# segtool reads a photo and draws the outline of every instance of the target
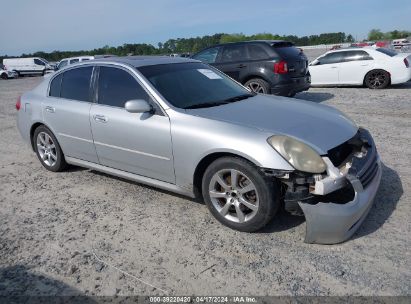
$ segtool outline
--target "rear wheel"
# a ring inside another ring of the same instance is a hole
[[[274,182],[265,176],[253,165],[244,159],[233,157],[223,157],[213,162],[207,169],[203,177],[202,186],[203,197],[208,208],[215,218],[223,224],[233,229],[246,232],[253,232],[258,230],[265,226],[275,215],[280,205],[279,200],[280,194],[278,185]]]
[[[7,80],[8,79],[8,75],[6,73],[2,73],[1,76],[2,79]]]
[[[385,88],[389,85],[390,81],[390,77],[389,73],[383,70],[373,70],[369,72],[368,72],[366,76],[365,77],[365,84],[368,88],[373,89],[381,89]]]
[[[63,171],[67,167],[67,163],[65,162],[64,155],[58,142],[54,135],[47,127],[43,126],[39,126],[35,131],[33,136],[33,140],[34,146],[37,156],[41,163],[46,169],[54,172]]]
[[[262,79],[258,78],[248,80],[245,84],[245,86],[255,93],[268,94],[269,94],[269,83]]]

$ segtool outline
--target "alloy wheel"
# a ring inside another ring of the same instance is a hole
[[[211,179],[209,187],[209,193],[211,201],[215,209],[224,217],[228,220],[233,222],[242,223],[249,221],[256,215],[259,207],[259,198],[257,190],[253,182],[243,173],[237,170],[231,169],[224,169],[215,173]]]
[[[370,85],[374,88],[378,88],[382,86],[385,82],[386,81],[386,77],[385,73],[378,71],[380,72],[372,72],[369,76],[369,81]]]
[[[37,145],[37,150],[41,159],[43,163],[50,167],[54,166],[56,164],[57,160],[57,152],[55,144],[52,139],[50,135],[45,132],[40,132],[37,137],[36,143]]]
[[[250,82],[249,82],[247,86],[250,90],[256,93],[259,93],[266,94],[264,87],[259,83],[257,82],[252,82],[254,81]]]

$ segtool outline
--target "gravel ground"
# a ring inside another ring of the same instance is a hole
[[[16,127],[14,105],[18,95],[36,85],[41,78],[25,78],[0,82],[0,202],[0,295],[67,295],[71,294],[104,295],[176,294],[229,295],[411,295],[411,252],[410,248],[411,184],[411,83],[385,90],[373,91],[363,88],[317,88],[298,94],[297,98],[335,106],[372,131],[384,164],[382,182],[370,214],[354,237],[343,244],[329,246],[305,244],[303,240],[305,229],[304,219],[282,213],[262,232],[251,234],[236,232],[220,225],[209,213],[204,205],[176,195],[96,172],[75,167],[64,173],[49,173],[41,166],[34,153],[22,141]]]

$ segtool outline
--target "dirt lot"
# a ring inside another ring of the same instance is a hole
[[[305,220],[282,213],[263,232],[252,234],[236,232],[217,223],[202,204],[148,187],[88,170],[73,168],[67,172],[57,174],[46,171],[40,164],[35,155],[22,141],[16,128],[14,104],[18,95],[36,85],[41,78],[24,78],[0,82],[0,217],[0,295],[18,294],[35,295],[73,294],[122,295],[159,294],[246,295],[411,295],[411,289],[411,148],[411,83],[386,90],[376,91],[360,88],[317,88],[296,96],[302,99],[332,105],[347,113],[359,124],[369,129],[375,137],[384,165],[382,182],[373,208],[357,234],[351,240],[339,245],[326,246],[303,244]]]

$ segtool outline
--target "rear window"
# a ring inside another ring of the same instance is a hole
[[[295,47],[293,43],[284,41],[285,42],[276,42],[271,44],[277,54],[284,58],[288,58],[295,57],[299,56],[301,54],[301,50]]]
[[[397,55],[398,53],[395,51],[390,49],[384,48],[378,48],[375,50],[391,57],[393,57]]]
[[[61,86],[61,97],[63,98],[81,101],[90,101],[90,83],[93,67],[83,67],[81,68],[75,68],[63,73],[63,78]]]

